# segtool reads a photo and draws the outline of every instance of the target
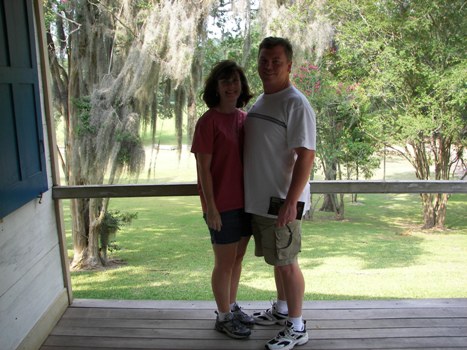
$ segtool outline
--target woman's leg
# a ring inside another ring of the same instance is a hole
[[[236,264],[238,247],[239,243],[224,244],[213,244],[213,248],[215,257],[214,267],[212,273],[211,283],[214,296],[219,312],[226,313],[230,312],[231,283],[235,264]]]
[[[232,272],[230,284],[230,298],[229,300],[230,304],[236,302],[237,293],[240,279],[242,270],[242,264],[243,260],[250,238],[250,236],[246,237],[242,237],[238,244],[237,249],[236,256]]]

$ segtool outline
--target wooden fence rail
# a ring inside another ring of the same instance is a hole
[[[380,193],[467,193],[467,181],[429,180],[412,180],[408,181],[311,181],[311,193],[371,193],[375,194]],[[121,185],[97,185],[75,186],[55,186],[52,190],[53,199],[90,198],[138,197],[179,196],[191,196],[198,195],[197,187],[195,183],[176,183],[172,184],[143,184]]]

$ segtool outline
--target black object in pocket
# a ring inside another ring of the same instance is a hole
[[[282,206],[285,201],[286,200],[278,197],[272,197],[271,196],[268,210],[268,214],[277,216],[279,212],[280,207]],[[297,214],[296,218],[297,220],[301,220],[303,215],[304,207],[305,203],[301,201],[297,201]]]

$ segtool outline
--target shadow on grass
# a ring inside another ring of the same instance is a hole
[[[195,274],[188,279],[171,280],[170,275],[175,272],[165,271],[162,280],[148,273],[147,278],[135,284],[130,272],[123,281],[117,273],[102,280],[92,280],[84,276],[88,273],[79,273],[77,284],[74,290],[74,297],[79,299],[84,298],[96,299],[125,300],[213,300],[213,295],[211,291],[210,279],[205,276]],[[265,301],[275,299],[275,290],[263,287],[257,288],[241,283],[238,293],[238,300]],[[304,300],[350,300],[373,299],[391,299],[391,297],[370,298],[366,295],[335,294],[313,293],[305,293]]]
[[[340,257],[348,257],[362,259],[365,269],[375,269],[411,266],[416,263],[418,257],[424,252],[421,246],[423,238],[412,236],[407,233],[409,227],[418,224],[416,220],[420,216],[416,214],[418,198],[411,195],[371,195],[372,197],[360,195],[358,204],[346,203],[345,220],[339,221],[334,220],[333,213],[316,212],[313,221],[304,221],[303,226],[302,251],[301,257],[306,259],[304,268],[313,268],[319,266],[325,258]]]

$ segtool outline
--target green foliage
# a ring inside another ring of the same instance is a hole
[[[336,16],[340,21],[337,38],[342,72],[360,82],[369,96],[373,111],[380,116],[381,134],[387,143],[404,145],[409,142],[421,142],[439,132],[452,138],[454,143],[459,143],[461,135],[453,135],[453,130],[463,130],[463,125],[460,117],[465,110],[466,98],[465,74],[467,67],[464,56],[466,41],[465,34],[466,30],[464,2],[455,0],[447,2],[431,1],[391,2],[358,1],[357,7],[350,1],[335,3],[337,9]]]
[[[367,114],[375,121],[371,136],[401,153],[412,163],[418,179],[449,179],[455,166],[466,162],[465,155],[467,128],[466,111],[467,99],[465,79],[467,68],[465,57],[466,38],[465,34],[467,30],[465,0],[442,1],[432,0],[422,1],[391,1],[347,0],[341,1],[329,0],[329,10],[336,24],[337,62],[341,76],[359,83],[366,96],[360,94],[361,100]],[[426,227],[443,226],[447,196],[423,196]]]
[[[371,177],[372,171],[380,164],[374,156],[377,145],[375,140],[371,139],[365,131],[368,123],[366,119],[367,115],[359,109],[357,97],[358,84],[342,82],[336,74],[334,51],[330,51],[319,67],[310,63],[306,63],[299,67],[293,75],[293,82],[308,98],[317,114],[318,147],[317,152],[327,179],[334,180],[343,178],[340,171],[341,165],[346,167],[347,178],[358,177],[361,172],[365,178]]]
[[[116,135],[117,142],[120,142],[120,148],[118,154],[118,160],[119,164],[123,165],[127,165],[131,164],[133,155],[135,149],[142,147],[142,141],[140,136],[131,132],[123,130]]]
[[[50,0],[43,0],[42,3],[43,3],[44,13],[44,19],[46,28],[49,28],[52,23],[54,23],[56,14],[54,13],[51,3],[53,2]]]
[[[137,218],[138,214],[137,212],[132,213],[126,212],[121,212],[119,209],[114,211],[107,211],[104,216],[101,227],[100,232],[101,233],[109,234],[113,234],[120,230],[123,226],[131,224],[132,220]]]
[[[66,12],[70,10],[70,6],[67,1],[55,0],[42,0],[42,2],[44,10],[44,15],[45,27],[48,28],[55,22],[56,18],[57,15],[61,15]]]
[[[172,83],[169,78],[160,84],[157,90],[157,96],[158,106],[157,111],[159,119],[170,119],[174,117],[175,103],[172,86]]]
[[[203,66],[203,71],[205,76],[209,73],[212,68],[219,60],[230,59],[235,61],[243,67],[249,83],[252,93],[257,97],[262,91],[262,84],[257,73],[257,63],[258,47],[261,40],[262,41],[260,23],[252,21],[251,25],[249,38],[245,38],[237,23],[237,27],[225,31],[227,20],[223,2],[221,1],[216,13],[211,15],[217,15],[215,24],[221,29],[221,37],[208,37],[203,43],[202,51],[204,55]],[[245,42],[247,39],[250,43],[249,50],[245,51]],[[257,10],[252,9],[250,15],[254,20]]]
[[[108,250],[112,252],[120,249],[115,241],[116,233],[120,230],[125,226],[131,224],[132,221],[137,218],[138,214],[137,212],[132,213],[126,212],[120,212],[120,210],[113,211],[109,211],[105,212],[104,217],[98,229],[99,233],[100,244],[101,250]]]
[[[137,0],[135,1],[134,2],[134,7],[139,10],[146,9],[146,10],[150,10],[154,6],[152,2],[153,1],[145,0]]]
[[[85,96],[80,98],[74,98],[73,103],[76,108],[77,112],[77,116],[78,122],[76,130],[78,136],[83,136],[89,134],[95,134],[97,131],[97,127],[91,124],[91,100],[90,96]]]

